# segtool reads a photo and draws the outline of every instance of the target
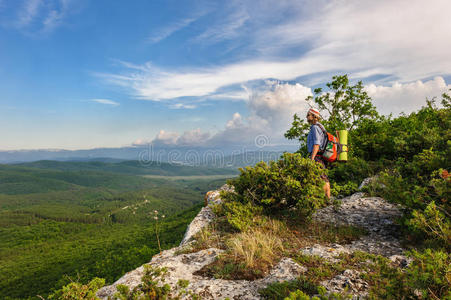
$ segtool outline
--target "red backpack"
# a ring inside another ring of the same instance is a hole
[[[339,142],[338,138],[326,131],[323,125],[318,123],[317,125],[320,127],[326,138],[324,143],[320,148],[319,155],[325,160],[329,162],[334,162],[338,159],[338,155],[342,152],[342,146]]]

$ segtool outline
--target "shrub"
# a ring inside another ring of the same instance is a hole
[[[279,161],[271,161],[269,165],[264,162],[258,163],[253,167],[240,168],[241,175],[235,179],[229,180],[228,183],[234,186],[234,192],[225,192],[221,195],[225,201],[235,201],[245,204],[250,203],[258,206],[262,206],[267,212],[296,206],[300,215],[307,217],[311,215],[316,209],[324,205],[325,201],[324,193],[322,188],[324,183],[320,178],[321,172],[325,172],[318,163],[306,158],[302,158],[300,154],[284,153]]]
[[[451,286],[451,260],[448,253],[441,251],[434,251],[430,249],[427,249],[423,252],[418,252],[413,250],[410,254],[414,259],[407,272],[407,279],[409,287],[413,290],[419,290],[424,297],[435,299],[450,299],[451,295],[450,284]]]
[[[215,213],[220,216],[225,216],[228,223],[232,228],[239,231],[243,231],[247,230],[250,226],[254,225],[259,220],[258,216],[262,214],[262,207],[255,206],[251,203],[242,204],[241,202],[231,201],[229,202],[224,202],[221,206],[217,206],[214,210]]]
[[[408,254],[414,261],[404,270],[391,266],[388,259],[380,256],[377,257],[375,263],[371,265],[372,271],[364,275],[364,279],[370,281],[372,287],[370,291],[370,299],[450,299],[451,295],[450,288],[451,261],[449,256],[446,252],[427,249],[423,252],[418,252],[414,250]]]
[[[443,245],[450,247],[451,243],[451,228],[449,219],[447,219],[443,213],[439,211],[434,201],[432,201],[425,209],[424,211],[414,210],[412,214],[413,217],[407,223],[415,230],[423,232],[430,237],[439,241]]]
[[[345,294],[340,293],[336,293],[326,294],[326,291],[324,287],[319,286],[318,289],[319,296],[320,297],[316,296],[311,297],[299,290],[293,292],[287,297],[283,300],[339,300],[352,299],[352,296]]]
[[[331,194],[335,196],[336,197],[344,197],[352,194],[358,191],[358,184],[354,182],[350,181],[342,185],[334,183],[332,183],[331,188]]]
[[[84,284],[77,282],[72,282],[49,296],[49,299],[57,299],[74,300],[89,299],[89,300],[100,299],[96,295],[97,290],[101,287],[105,285],[105,279],[97,278],[92,279],[88,284]]]

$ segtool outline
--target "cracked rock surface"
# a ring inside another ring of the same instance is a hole
[[[397,234],[399,227],[394,223],[394,219],[402,215],[400,207],[390,203],[379,197],[364,197],[364,193],[356,193],[348,197],[341,199],[342,205],[337,209],[331,206],[322,209],[316,212],[313,217],[318,221],[336,224],[349,225],[365,228],[369,234],[357,240],[346,246],[350,250],[360,250],[374,254],[378,254],[386,256],[397,255],[401,254],[404,250],[401,246]]]
[[[356,193],[348,197],[341,199],[342,205],[337,209],[331,206],[321,209],[314,214],[313,218],[322,222],[362,227],[368,231],[368,235],[364,236],[350,244],[344,245],[334,244],[330,246],[315,245],[301,249],[302,253],[308,255],[315,255],[321,257],[330,262],[337,262],[339,254],[344,253],[349,254],[357,250],[388,257],[394,264],[400,267],[405,267],[410,262],[405,256],[401,255],[404,251],[397,236],[398,226],[394,223],[394,219],[401,216],[402,212],[399,206],[389,203],[381,197],[365,197],[363,193]],[[369,285],[359,277],[360,273],[356,270],[346,270],[332,279],[321,282],[328,292],[341,292],[345,290],[352,294],[354,298],[364,298],[368,295]]]
[[[156,267],[166,267],[168,270],[168,275],[165,280],[171,287],[175,287],[179,279],[184,279],[190,282],[187,289],[199,295],[204,299],[259,299],[259,295],[258,290],[267,286],[268,284],[279,281],[293,280],[307,269],[299,265],[290,258],[284,258],[273,268],[267,276],[261,279],[253,281],[239,280],[227,280],[208,278],[192,274],[205,266],[213,262],[218,255],[224,251],[221,249],[211,248],[194,253],[175,255],[180,248],[178,247],[163,252],[153,258],[149,265]],[[98,291],[97,296],[102,299],[106,299],[115,294],[117,284],[125,284],[132,289],[141,283],[141,277],[144,273],[144,266],[128,273],[110,286],[104,287]]]

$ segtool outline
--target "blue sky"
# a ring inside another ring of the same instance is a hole
[[[333,75],[347,73],[354,80],[363,80],[378,109],[384,114],[414,111],[423,104],[425,97],[434,97],[451,88],[451,23],[448,16],[451,3],[445,0],[424,1],[131,1],[46,0],[0,0],[0,150],[49,148],[80,149],[99,147],[118,147],[152,142],[175,145],[199,145],[219,147],[223,144],[252,142],[259,134],[265,134],[273,144],[285,143],[282,136],[295,112],[303,114],[309,106],[304,100],[314,88],[330,80]]]

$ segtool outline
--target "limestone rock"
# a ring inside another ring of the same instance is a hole
[[[381,197],[365,197],[364,194],[359,192],[347,197],[341,199],[341,206],[337,209],[331,206],[321,209],[314,214],[313,218],[319,221],[324,222],[361,227],[367,230],[369,234],[347,246],[351,251],[358,250],[365,251],[370,253],[383,255],[388,257],[392,255],[401,254],[403,250],[398,239],[397,235],[399,227],[394,223],[394,219],[402,215],[400,206],[389,203]]]
[[[188,227],[182,240],[180,244],[180,245],[184,245],[190,241],[196,233],[197,233],[203,228],[209,224],[214,218],[215,216],[211,208],[212,207],[206,206],[208,207],[203,207],[196,217],[193,220]]]
[[[207,192],[205,198],[207,206],[202,208],[198,214],[189,225],[181,242],[180,245],[184,245],[192,240],[193,236],[206,226],[213,220],[215,216],[209,204],[218,204],[222,202],[220,198],[220,191],[233,191],[233,187],[229,186],[230,185],[224,184],[219,190],[211,191]]]
[[[343,273],[336,276],[330,280],[326,280],[319,283],[326,288],[327,292],[332,293],[338,293],[346,291],[351,294],[354,295],[353,299],[358,299],[364,297],[368,295],[369,284],[360,278],[360,272],[356,270],[352,270],[346,269]]]
[[[393,255],[389,257],[389,259],[394,267],[405,268],[410,265],[410,264],[413,260],[412,258],[404,256],[405,255]]]
[[[301,249],[301,252],[306,255],[314,255],[325,259],[329,261],[334,262],[338,261],[339,260],[335,258],[338,256],[342,253],[344,253],[348,254],[352,252],[351,250],[338,244],[334,244],[330,246],[324,246],[317,244],[315,244],[315,245]]]
[[[204,299],[260,299],[258,290],[265,287],[271,283],[280,281],[293,280],[306,270],[304,267],[300,266],[290,258],[284,258],[273,268],[267,276],[261,279],[253,281],[239,280],[226,280],[202,277],[193,274],[203,267],[213,262],[216,258],[223,250],[212,248],[200,251],[195,253],[175,255],[180,248],[179,247],[164,251],[160,254],[155,256],[149,264],[155,267],[166,267],[168,270],[168,275],[165,280],[171,287],[175,287],[179,279],[190,280],[187,289],[199,295]],[[142,282],[140,279],[144,271],[144,267],[140,267],[134,271],[130,272],[125,275],[111,286],[103,287],[97,294],[98,298],[105,299],[115,294],[117,284],[126,284],[132,289]]]

